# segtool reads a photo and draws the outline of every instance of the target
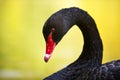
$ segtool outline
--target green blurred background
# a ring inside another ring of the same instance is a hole
[[[33,80],[37,79],[41,80],[52,73],[57,71],[74,61],[79,56],[83,46],[83,39],[82,35],[80,31],[77,27],[73,27],[56,47],[50,60],[48,63],[45,63],[43,59],[44,54],[45,50],[45,42],[42,34],[42,30],[44,23],[48,18],[50,15],[59,10],[63,8],[66,8],[75,6],[81,8],[85,10],[94,18],[96,22],[102,38],[104,46],[104,54],[103,63],[113,60],[120,59],[120,52],[119,54],[120,48],[120,0],[0,0],[0,79],[4,80],[7,79],[7,80],[12,79],[10,80],[16,79],[14,80],[21,79],[26,80],[33,79]]]

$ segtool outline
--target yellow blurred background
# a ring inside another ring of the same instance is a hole
[[[45,63],[43,59],[44,54],[45,50],[45,42],[42,34],[42,30],[44,23],[48,18],[50,15],[59,10],[63,8],[66,8],[75,6],[83,9],[89,13],[95,20],[97,24],[99,31],[103,41],[104,48],[104,52],[103,63],[113,60],[120,59],[120,6],[120,0],[0,0],[0,79],[4,80],[15,79],[15,80],[20,79],[26,80],[33,79],[33,80],[37,79],[41,80],[45,77],[61,69],[69,64],[78,58],[79,55],[82,50],[83,44],[83,38],[81,32],[77,27],[73,27],[62,40],[56,47],[50,60],[48,63]]]

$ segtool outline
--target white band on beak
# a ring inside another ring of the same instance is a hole
[[[49,58],[50,58],[51,55],[46,53],[44,57]]]

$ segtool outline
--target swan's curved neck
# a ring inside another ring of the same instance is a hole
[[[81,30],[83,34],[84,39],[84,43],[83,50],[81,56],[77,59],[81,61],[82,60],[87,60],[85,61],[93,66],[101,66],[102,62],[102,54],[103,48],[102,41],[100,37],[99,33],[96,27],[96,25],[92,19],[90,23],[88,22],[87,21],[85,22],[89,24],[87,25],[77,24],[78,26]]]
[[[81,62],[81,59],[83,62],[83,60],[85,61],[86,59],[86,63],[91,64],[93,66],[101,66],[102,60],[102,54],[103,48],[102,41],[99,34],[97,27],[94,20],[92,19],[93,18],[88,15],[90,14],[87,14],[87,12],[80,10],[82,11],[73,10],[75,11],[70,11],[72,12],[71,15],[73,14],[77,14],[75,15],[73,15],[70,20],[69,22],[74,24],[72,24],[72,25],[76,24],[80,29],[82,32],[84,39],[84,45],[83,50],[81,56],[76,60],[79,62]],[[72,27],[71,25],[70,28]]]

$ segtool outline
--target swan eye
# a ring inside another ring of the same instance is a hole
[[[51,31],[52,33],[55,32],[55,28],[52,28]]]

